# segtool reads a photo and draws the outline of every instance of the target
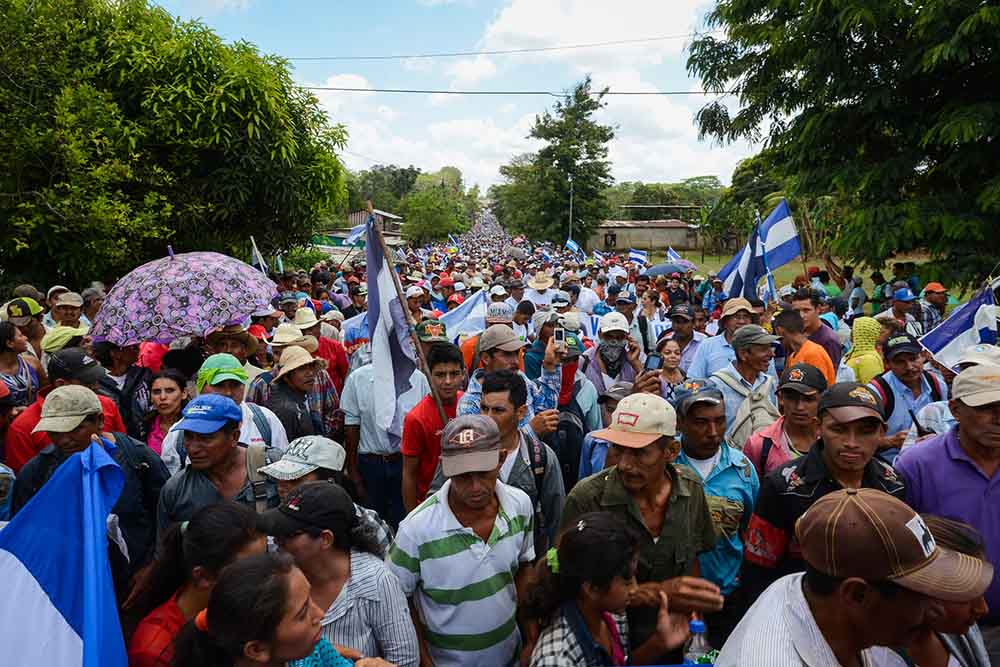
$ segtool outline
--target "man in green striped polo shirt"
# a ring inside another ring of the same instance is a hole
[[[534,556],[531,500],[524,492],[497,480],[501,459],[499,428],[491,418],[481,415],[464,415],[450,421],[442,434],[441,467],[447,482],[402,521],[387,560],[410,600],[411,612],[420,639],[422,658],[429,658],[436,667],[457,667],[465,665],[502,666],[517,662],[521,640],[516,617],[518,594]]]

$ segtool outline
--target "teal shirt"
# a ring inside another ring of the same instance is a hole
[[[723,595],[728,595],[738,586],[743,554],[742,536],[749,522],[759,493],[760,483],[754,467],[744,454],[723,443],[720,458],[704,483],[704,489],[716,534],[716,543],[713,549],[698,556],[701,576],[719,586]],[[700,478],[700,474],[690,463],[683,449],[675,460],[676,464],[685,466]]]

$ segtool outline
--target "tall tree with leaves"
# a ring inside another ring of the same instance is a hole
[[[537,117],[529,136],[544,142],[544,146],[532,156],[529,169],[522,162],[501,167],[506,183],[495,191],[501,200],[506,196],[516,196],[518,210],[513,210],[514,202],[501,202],[497,209],[500,221],[510,229],[537,240],[546,239],[563,243],[569,234],[570,224],[569,216],[570,180],[573,188],[573,238],[579,241],[587,239],[609,212],[605,192],[612,182],[607,145],[614,136],[613,128],[597,123],[592,116],[606,104],[603,100],[606,89],[595,94],[588,76],[550,110]]]
[[[817,197],[830,195],[850,203],[829,223],[837,226],[832,251],[877,266],[897,253],[926,250],[932,257],[927,276],[969,284],[989,274],[1000,252],[1000,178],[997,171],[1000,101],[995,88],[1000,59],[996,36],[1000,27],[1000,8],[994,3],[969,0],[912,3],[906,0],[805,0],[793,3],[776,0],[720,0],[708,18],[709,27],[725,29],[725,36],[705,35],[692,43],[687,69],[701,78],[707,90],[734,93],[738,108],[733,114],[720,102],[710,103],[697,114],[701,135],[725,141],[766,138],[773,161],[794,178],[798,192]]]

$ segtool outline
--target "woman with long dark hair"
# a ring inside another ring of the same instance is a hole
[[[670,614],[666,593],[660,593],[660,607],[656,633],[641,646],[630,651],[628,627],[625,610],[636,589],[635,574],[638,558],[638,537],[611,513],[593,512],[582,515],[560,535],[558,548],[550,549],[540,566],[541,572],[538,584],[530,593],[527,605],[528,616],[539,620],[544,626],[531,656],[531,667],[597,666],[635,664],[651,664],[659,656],[681,645],[687,637],[687,620],[682,614]]]
[[[29,343],[27,337],[11,322],[0,322],[0,380],[9,388],[10,400],[15,407],[25,407],[34,402],[40,388],[45,382],[45,374],[38,360],[23,353],[27,351]]]
[[[266,551],[266,538],[256,529],[256,514],[249,507],[233,502],[225,502],[207,506],[197,511],[189,521],[174,524],[163,534],[155,561],[142,574],[124,606],[129,617],[141,620],[129,644],[129,667],[169,667],[171,659],[173,639],[182,626],[204,609],[221,570],[230,563],[242,557]]]
[[[157,455],[161,455],[163,440],[173,424],[180,420],[182,410],[189,400],[186,391],[187,378],[179,371],[174,369],[165,369],[153,376],[150,389],[152,409],[146,415],[147,444]]]

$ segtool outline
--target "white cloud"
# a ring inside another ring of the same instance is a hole
[[[516,105],[513,103],[505,103],[499,107],[498,111],[503,114],[510,114],[516,110]]]
[[[248,9],[252,3],[252,0],[188,0],[187,3],[194,13],[203,12],[209,14],[216,14],[228,11],[244,11]]]
[[[406,58],[401,61],[403,67],[406,71],[426,73],[432,71],[434,68],[433,60],[429,58]]]
[[[451,89],[457,89],[473,85],[483,80],[493,77],[497,71],[495,63],[487,57],[479,55],[473,58],[459,60],[448,67],[446,71],[451,78]]]

